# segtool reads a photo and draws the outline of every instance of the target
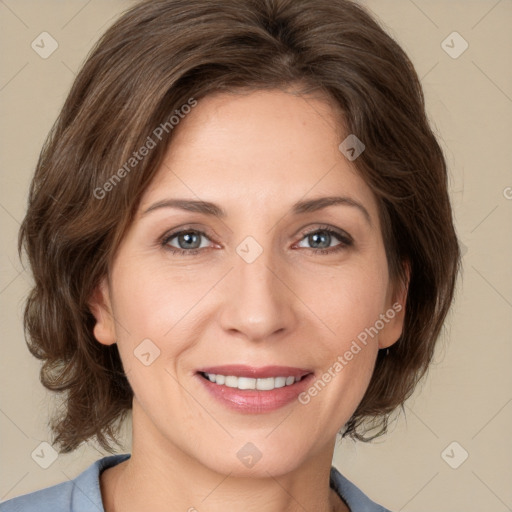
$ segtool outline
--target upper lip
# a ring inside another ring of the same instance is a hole
[[[255,367],[244,365],[223,365],[219,366],[215,366],[202,368],[197,371],[201,373],[218,374],[230,376],[254,378],[283,377],[291,376],[300,378],[308,374],[312,373],[312,371],[308,369],[285,366],[278,366],[276,365],[260,367]]]

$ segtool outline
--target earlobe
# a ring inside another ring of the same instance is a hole
[[[385,316],[390,319],[381,332],[380,331],[378,345],[379,349],[387,348],[396,343],[402,334],[405,315],[405,302],[397,301],[385,312]]]
[[[406,310],[406,306],[410,276],[410,265],[406,262],[404,263],[405,273],[405,278],[403,282],[398,283],[398,289],[393,293],[390,301],[388,301],[388,308],[384,315],[388,318],[388,322],[379,335],[379,341],[378,345],[379,349],[387,348],[396,343],[401,336],[403,331],[404,322]]]
[[[90,309],[96,321],[93,330],[93,334],[97,341],[105,345],[111,345],[117,342],[116,340],[109,288],[106,276],[97,286],[94,290],[88,303]]]

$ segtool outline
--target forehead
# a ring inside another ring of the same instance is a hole
[[[376,216],[377,208],[374,195],[356,170],[355,165],[347,160],[338,148],[345,135],[339,110],[326,96],[302,96],[279,90],[238,94],[228,93],[215,94],[199,100],[197,105],[179,124],[173,131],[173,137],[164,161],[142,199],[141,209],[146,208],[149,203],[170,197],[186,197],[206,200],[222,204],[229,213],[230,206],[243,205],[254,212],[273,209],[277,205],[287,205],[309,196],[346,194],[363,204]]]

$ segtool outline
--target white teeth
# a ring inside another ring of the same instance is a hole
[[[275,388],[280,388],[285,386],[286,384],[286,377],[276,377],[275,380],[275,385],[274,383]]]
[[[254,378],[238,377],[238,388],[241,389],[255,389],[256,387],[256,379]]]
[[[253,389],[264,391],[269,391],[274,389],[292,385],[300,380],[302,378],[290,376],[288,377],[277,376],[279,377],[259,378],[254,378],[230,376],[215,374],[203,373],[211,382],[233,388],[237,388],[242,390]]]
[[[270,390],[274,389],[274,378],[270,377],[271,378],[261,378],[257,379],[256,385],[256,389],[261,390]]]
[[[225,379],[225,384],[227,387],[231,387],[233,388],[238,387],[238,378],[234,376],[226,376]],[[215,382],[216,382],[216,375],[214,374],[211,376],[213,377]]]

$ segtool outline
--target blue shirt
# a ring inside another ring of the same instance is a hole
[[[100,487],[100,475],[103,470],[122,462],[129,458],[131,454],[118,454],[104,457],[95,462],[75,478],[61,483],[1,502],[0,507],[0,512],[105,512],[103,506]],[[347,504],[351,512],[390,512],[389,510],[373,502],[360,490],[333,467],[331,467],[330,480],[330,485]]]

